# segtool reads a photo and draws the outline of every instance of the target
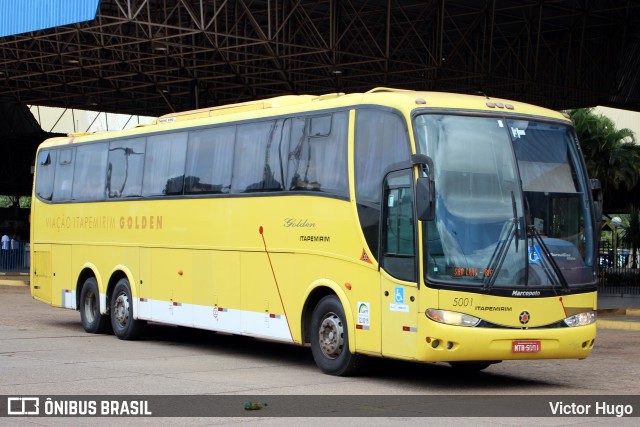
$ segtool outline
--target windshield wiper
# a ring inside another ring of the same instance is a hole
[[[515,244],[515,248],[516,254],[518,251],[518,241],[520,238],[520,224],[518,215],[517,210],[515,196],[513,191],[511,191],[512,206],[513,212],[513,219],[515,227],[515,237],[516,239]]]
[[[520,224],[517,212],[516,202],[514,192],[511,190],[511,195],[513,214],[513,218],[509,221],[511,222],[507,236],[507,238],[499,243],[493,253],[487,268],[490,274],[485,276],[486,279],[483,285],[484,291],[489,291],[493,286],[497,278],[497,274],[500,270],[508,253],[508,247],[515,236],[515,251],[518,252],[518,241],[520,238]]]
[[[538,243],[543,255],[540,260],[540,262],[547,277],[551,283],[556,285],[559,284],[565,292],[569,292],[570,288],[564,276],[557,263],[553,257],[548,247],[544,241],[539,231],[532,225],[528,225],[528,237],[532,237]],[[553,279],[554,274],[549,271],[549,264],[555,274],[556,280]]]
[[[488,291],[492,288],[497,278],[497,274],[502,266],[507,255],[509,246],[516,233],[516,221],[510,221],[507,237],[498,244],[496,246],[486,270],[491,273],[487,275],[485,273],[485,281],[483,285],[483,290]]]

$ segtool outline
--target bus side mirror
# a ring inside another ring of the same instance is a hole
[[[424,221],[434,220],[435,214],[435,210],[434,206],[435,196],[435,186],[432,178],[434,171],[433,161],[429,156],[422,154],[413,154],[411,158],[412,165],[416,166],[416,165],[420,166],[421,172],[416,184],[416,204],[417,216],[419,220]]]
[[[416,202],[417,216],[419,220],[424,221],[433,220],[435,215],[434,203],[435,197],[435,192],[433,182],[427,177],[418,177],[416,184]]]

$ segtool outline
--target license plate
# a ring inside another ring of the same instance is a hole
[[[541,351],[541,342],[538,340],[517,340],[512,342],[512,348],[514,353],[536,353]]]

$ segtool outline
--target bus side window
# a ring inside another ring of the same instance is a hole
[[[211,128],[190,132],[187,152],[185,186],[185,194],[207,193],[212,194],[225,194],[230,192],[235,139],[236,125]]]
[[[307,117],[298,117],[293,119],[289,157],[289,175],[287,180],[290,184],[288,189],[298,191],[320,191],[344,197],[348,196],[347,149],[348,112],[337,112],[330,115],[326,115]]]
[[[415,221],[413,215],[413,199],[411,183],[411,174],[409,170],[390,173],[385,182],[383,216],[382,267],[391,275],[401,280],[416,281],[415,238]]]
[[[142,196],[142,181],[144,165],[145,142],[146,138],[115,141],[111,142],[109,149],[106,181],[106,194],[109,198],[132,197]]]
[[[74,167],[75,147],[71,148],[63,149],[58,152],[58,163],[55,171],[53,195],[52,200],[55,201],[71,200],[72,183],[73,179]]]
[[[37,178],[35,191],[37,196],[45,200],[52,200],[54,184],[54,175],[57,161],[57,150],[50,150],[46,151],[41,151],[38,157],[38,161],[36,166],[37,170],[36,176]]]
[[[147,196],[178,195],[182,193],[184,178],[187,142],[188,132],[181,132],[179,133],[167,133],[149,137],[145,154],[145,164],[143,180],[142,195]]]
[[[105,174],[108,151],[108,143],[93,143],[76,147],[76,164],[73,176],[72,200],[99,200],[104,197],[105,181]]]
[[[282,120],[240,124],[237,128],[235,152],[233,166],[232,193],[278,191],[282,189],[280,160],[278,155],[279,145],[279,140],[282,134]]]
[[[398,113],[370,108],[364,108],[356,110],[355,136],[355,156],[354,161],[356,198],[359,221],[365,238],[370,250],[378,258],[378,251],[380,230],[381,190],[385,171],[392,165],[405,161],[410,158],[410,143],[405,121]]]

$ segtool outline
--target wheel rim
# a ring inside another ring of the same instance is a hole
[[[93,290],[89,290],[86,297],[84,301],[84,311],[86,319],[88,323],[92,323],[96,320],[97,299],[95,294]]]
[[[320,324],[319,329],[319,340],[320,348],[325,356],[331,359],[337,358],[342,352],[344,341],[344,331],[341,319],[334,313],[327,313]]]
[[[123,328],[128,324],[129,318],[129,309],[130,307],[128,295],[122,291],[117,297],[114,303],[114,311],[115,319],[118,325]]]

